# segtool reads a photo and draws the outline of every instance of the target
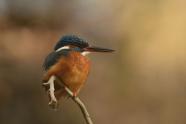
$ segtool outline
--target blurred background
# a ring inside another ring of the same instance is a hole
[[[35,1],[29,0],[0,0],[0,124],[81,124],[85,124],[84,119],[78,107],[70,99],[61,103],[60,110],[56,112],[52,110],[48,107],[48,100],[43,88],[41,86],[41,79],[43,74],[42,65],[44,58],[51,50],[60,37],[65,34],[76,34],[88,40],[90,44],[111,48],[117,51],[112,54],[93,54],[88,57],[92,60],[92,68],[86,86],[81,90],[80,97],[85,103],[90,113],[95,124],[186,124],[186,29],[186,1],[182,0],[89,0],[39,0]]]

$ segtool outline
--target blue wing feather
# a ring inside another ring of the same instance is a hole
[[[55,51],[49,54],[44,61],[43,66],[44,70],[46,71],[56,63],[57,63],[57,62],[59,59],[60,58],[68,55],[69,50],[63,50],[59,52],[55,52]]]

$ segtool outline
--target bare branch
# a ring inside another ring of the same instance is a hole
[[[73,92],[67,87],[62,83],[61,83],[60,79],[56,77],[57,82],[56,80],[56,82],[60,85],[62,85],[60,86],[65,88],[65,90],[71,98],[79,107],[84,117],[84,119],[85,119],[87,124],[93,124],[92,120],[84,104],[80,99],[79,97],[75,96],[73,96]]]

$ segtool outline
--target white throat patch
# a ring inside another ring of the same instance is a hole
[[[87,51],[85,51],[81,53],[84,57],[85,56],[91,53]]]
[[[68,46],[64,46],[60,48],[55,51],[58,52],[64,49],[70,49],[70,47]]]

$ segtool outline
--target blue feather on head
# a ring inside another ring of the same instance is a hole
[[[89,46],[88,42],[85,40],[75,35],[66,35],[62,37],[55,46],[54,49],[55,51],[60,48],[68,45],[76,46],[80,48],[84,48]]]

